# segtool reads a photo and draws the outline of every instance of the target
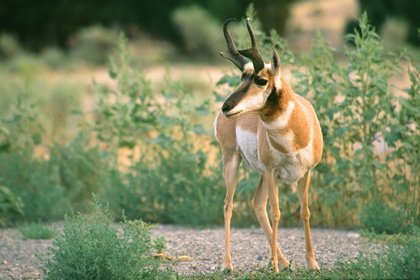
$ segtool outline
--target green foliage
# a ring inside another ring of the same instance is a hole
[[[3,212],[3,217],[7,217],[7,223],[22,221],[48,221],[61,219],[71,205],[78,210],[86,208],[86,202],[90,201],[92,192],[100,192],[102,176],[98,173],[107,171],[106,163],[97,147],[89,148],[89,139],[82,133],[67,146],[56,144],[49,148],[49,159],[36,156],[36,150],[40,149],[45,133],[45,129],[40,119],[41,112],[39,106],[39,102],[34,100],[32,92],[27,89],[18,95],[8,114],[0,121],[0,180],[22,204],[22,211],[16,211],[10,208],[7,214]]]
[[[109,55],[112,53],[117,45],[118,36],[116,32],[110,29],[105,28],[101,26],[92,26],[83,29],[76,35],[74,45],[72,46],[71,53],[74,58],[82,61],[90,63],[94,65],[103,65],[108,62]]]
[[[93,0],[88,2],[81,2],[76,5],[70,0],[44,0],[44,5],[31,2],[25,3],[25,9],[20,8],[20,3],[6,1],[0,2],[0,33],[6,32],[20,38],[24,46],[33,50],[41,50],[46,47],[53,46],[68,47],[69,40],[81,29],[97,24],[104,26],[117,26],[123,30],[132,31],[134,26],[138,26],[154,36],[171,40],[175,43],[179,42],[179,38],[176,34],[177,30],[171,23],[171,15],[175,9],[195,4],[202,6],[221,22],[229,17],[242,14],[251,1],[247,0],[233,0],[229,1],[219,0],[208,1],[190,0],[168,1],[161,2],[155,1],[145,1],[122,0],[117,2]],[[48,11],[44,8],[48,6]]]
[[[19,55],[14,56],[7,60],[6,67],[9,71],[18,75],[28,78],[33,78],[38,76],[41,71],[45,69],[45,65],[43,61],[39,59],[36,55],[27,53],[22,53]]]
[[[391,206],[383,201],[374,200],[364,207],[360,215],[360,221],[364,226],[364,227],[372,230],[377,233],[395,234],[402,232],[407,225],[407,218],[404,209],[396,208],[395,206]]]
[[[38,222],[39,223],[30,223],[20,227],[19,228],[20,233],[26,238],[31,239],[50,239],[54,237],[57,233],[57,229],[52,229]]]
[[[113,59],[110,76],[118,82],[118,90],[109,90],[105,87],[96,85],[101,97],[98,102],[96,130],[99,139],[112,150],[123,148],[129,152],[126,167],[129,171],[121,177],[114,172],[112,186],[106,194],[113,210],[123,208],[129,218],[141,217],[146,221],[200,225],[220,222],[224,189],[220,173],[215,171],[216,166],[210,165],[208,155],[211,138],[199,122],[200,117],[208,116],[210,109],[210,101],[204,101],[195,107],[193,96],[185,90],[182,84],[173,82],[168,74],[160,92],[156,92],[140,67],[130,67],[131,61],[123,39],[120,43],[119,56]],[[118,162],[124,161],[116,156]]]
[[[91,199],[92,193],[96,193],[101,194],[104,190],[104,186],[109,168],[107,160],[98,146],[89,147],[89,143],[90,139],[83,133],[76,136],[70,144],[66,146],[56,144],[50,148],[50,159],[46,162],[49,166],[54,167],[58,177],[60,186],[64,189],[66,198],[75,210],[88,210],[88,204]]]
[[[64,51],[56,47],[51,47],[43,50],[41,54],[40,53],[41,58],[50,69],[52,69],[56,70],[64,68],[68,63],[68,58],[64,52]]]
[[[12,215],[18,214],[22,214],[22,210],[23,206],[21,199],[12,192],[6,186],[0,185],[0,227],[3,227],[9,225],[10,217]]]
[[[338,270],[345,275],[351,275],[351,279],[417,279],[420,272],[420,237],[418,228],[414,227],[413,229],[412,236],[407,243],[400,245],[391,244],[384,245],[380,251],[373,251],[361,252],[356,262],[341,263],[341,264]]]
[[[195,225],[218,224],[222,222],[224,191],[220,154],[213,137],[203,126],[214,113],[214,100],[203,98],[193,91],[200,91],[172,80],[169,71],[163,82],[156,84],[149,80],[141,66],[134,64],[125,40],[121,39],[118,50],[111,60],[110,76],[117,86],[113,87],[96,83],[96,100],[93,114],[85,115],[81,109],[77,85],[61,83],[50,89],[37,79],[22,90],[18,82],[8,78],[9,74],[1,73],[6,81],[0,87],[2,91],[0,130],[0,181],[22,204],[22,214],[7,206],[2,214],[4,225],[17,222],[60,219],[71,206],[77,210],[87,210],[91,192],[96,193],[110,203],[111,212],[119,219],[123,219],[120,214],[122,208],[130,219],[141,218],[146,221]],[[364,16],[360,23],[361,30],[350,38],[356,46],[342,50],[334,50],[318,35],[311,50],[302,57],[297,58],[288,50],[286,42],[273,30],[268,34],[261,31],[254,10],[251,6],[246,13],[252,21],[264,58],[269,59],[272,45],[279,51],[283,65],[290,65],[292,70],[291,88],[312,101],[323,129],[325,143],[324,158],[314,171],[310,191],[312,222],[316,226],[339,227],[361,226],[378,234],[406,232],[409,224],[419,225],[419,209],[417,205],[419,194],[419,160],[418,147],[420,140],[419,127],[419,61],[401,54],[384,53],[381,42]],[[240,172],[233,222],[237,225],[247,226],[257,223],[250,201],[259,179],[259,175],[244,165]],[[290,226],[300,224],[298,199],[293,187],[280,184],[280,201],[283,214],[282,224]],[[389,81],[403,70],[407,72],[411,82],[410,87],[398,92]],[[239,84],[240,78],[235,74],[228,74],[219,81],[219,85],[227,85],[226,94]],[[243,22],[238,21],[244,30],[240,32],[232,25],[239,49],[250,43]],[[79,120],[93,116],[93,125]],[[44,98],[40,93],[44,88],[48,90]],[[224,97],[216,96],[216,102],[223,101]],[[345,59],[336,62],[336,55]],[[407,70],[401,67],[410,64]]]
[[[187,52],[192,56],[204,58],[206,59],[218,57],[218,53],[220,52],[220,46],[224,45],[224,40],[223,35],[220,31],[220,24],[206,10],[196,5],[195,5],[184,8],[180,8],[174,11],[172,15],[172,20],[183,40],[183,44]]]
[[[0,58],[3,59],[9,59],[16,56],[22,52],[22,50],[17,41],[14,37],[9,34],[0,34]]]
[[[370,242],[379,242],[397,244],[406,244],[412,241],[413,238],[418,238],[419,232],[419,227],[413,224],[409,224],[406,228],[404,232],[400,232],[396,234],[388,234],[385,232],[380,233],[382,234],[378,234],[371,230],[362,230],[361,232],[361,236],[368,238]]]
[[[371,21],[373,26],[381,33],[382,30],[385,24],[388,19],[395,19],[404,20],[408,25],[408,32],[406,40],[411,44],[418,47],[420,45],[420,41],[418,39],[418,26],[420,26],[420,21],[417,15],[418,11],[415,7],[416,7],[415,1],[411,0],[391,0],[381,1],[379,6],[378,4],[379,2],[367,0],[358,0],[359,5],[361,13],[367,13]],[[353,27],[358,24],[354,23],[349,23],[346,30],[349,33],[353,31]]]
[[[165,242],[166,242],[166,238],[165,236],[161,236],[153,240],[153,246],[157,253],[158,254],[162,254],[167,246]]]
[[[170,272],[158,270],[158,262],[152,258],[151,252],[152,244],[150,236],[150,226],[141,221],[125,221],[120,225],[121,231],[113,225],[113,219],[107,207],[103,207],[96,198],[94,204],[94,214],[90,217],[85,215],[73,213],[65,218],[63,233],[57,236],[53,243],[54,247],[48,247],[48,255],[39,256],[48,279],[156,279],[159,275],[159,279],[169,279]]]
[[[26,148],[19,153],[0,154],[0,175],[5,185],[9,186],[10,190],[23,202],[23,214],[18,212],[9,213],[10,222],[25,221],[38,221],[36,220],[49,221],[62,218],[64,213],[69,209],[69,202],[65,195],[65,189],[59,183],[59,178],[56,169],[44,161],[33,157],[33,153]]]
[[[313,96],[312,100],[323,128],[325,146],[324,151],[324,159],[318,168],[313,180],[319,187],[311,190],[315,192],[313,200],[325,206],[330,206],[345,211],[334,211],[333,224],[340,224],[344,219],[353,219],[353,224],[357,223],[357,213],[363,212],[365,227],[370,228],[381,225],[394,228],[395,222],[392,218],[402,218],[400,231],[418,216],[417,200],[418,194],[418,176],[411,171],[418,168],[418,152],[410,148],[419,144],[420,134],[413,127],[417,121],[405,117],[406,111],[403,103],[414,104],[417,98],[413,95],[404,97],[402,102],[391,89],[390,78],[400,71],[399,63],[403,54],[386,54],[383,50],[381,42],[364,15],[360,21],[361,31],[349,36],[355,44],[356,48],[352,50],[346,49],[344,53],[349,60],[349,64],[344,67],[336,62],[333,58],[334,51],[319,36],[315,43],[313,51],[302,59],[310,74],[300,74],[301,79],[295,88],[301,95]],[[418,88],[418,81],[412,81],[411,88]],[[378,217],[382,210],[392,216],[387,218],[384,212]],[[379,219],[383,221],[375,224],[368,224]],[[419,68],[414,68],[414,72],[418,72]],[[379,231],[383,229],[378,228],[374,231]]]

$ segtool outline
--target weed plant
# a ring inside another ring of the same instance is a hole
[[[57,233],[57,229],[52,229],[46,226],[39,222],[37,223],[27,223],[20,227],[19,228],[20,233],[22,234],[24,238],[31,239],[50,239],[54,237]]]
[[[113,177],[118,181],[113,181],[113,187],[105,194],[113,209],[124,208],[129,219],[139,217],[147,221],[182,224],[203,225],[215,224],[221,221],[220,205],[222,204],[224,193],[219,165],[210,163],[209,156],[212,146],[212,138],[199,122],[199,118],[207,116],[211,111],[209,101],[204,101],[198,106],[194,104],[193,96],[185,90],[182,84],[173,82],[168,73],[159,93],[154,89],[142,69],[131,65],[130,55],[125,47],[125,42],[121,41],[118,56],[113,59],[110,76],[118,82],[118,90],[110,90],[100,85],[96,86],[101,95],[98,103],[96,128],[98,139],[108,146],[110,151],[117,151],[123,149],[129,154],[125,159],[118,154],[114,154],[118,162],[124,162],[128,172],[122,175],[125,179]]]
[[[213,60],[218,56],[220,46],[222,46],[224,42],[222,33],[220,31],[219,24],[212,16],[212,15],[202,8],[197,5],[193,5],[188,7],[179,8],[174,11],[171,17],[171,20],[176,27],[183,40],[183,44],[189,55],[202,59],[205,57],[207,61],[209,58]]]
[[[71,51],[71,55],[74,59],[79,60],[82,62],[87,62],[93,65],[103,65],[107,63],[109,56],[113,51],[116,46],[116,42],[118,41],[118,33],[114,30],[108,29],[98,25],[85,28],[81,30],[76,34]]]
[[[4,227],[10,225],[11,217],[11,216],[16,215],[22,215],[23,213],[23,204],[21,198],[12,192],[7,186],[1,185],[0,186],[0,227]]]
[[[169,279],[172,272],[160,270],[158,261],[153,258],[151,253],[152,243],[150,236],[150,225],[140,221],[131,222],[126,220],[120,224],[121,230],[116,227],[108,208],[101,205],[98,198],[94,198],[94,213],[91,217],[78,213],[73,213],[65,217],[63,233],[58,235],[53,242],[54,247],[48,247],[48,254],[37,256],[42,261],[46,279],[99,279],[103,280],[110,279]]]
[[[51,221],[59,219],[72,207],[78,210],[86,209],[87,202],[91,200],[91,192],[98,192],[102,182],[100,172],[106,172],[106,162],[97,148],[88,146],[89,139],[83,132],[67,146],[57,143],[47,149],[49,159],[36,155],[39,150],[43,151],[43,142],[45,138],[45,129],[40,117],[41,112],[39,106],[39,102],[35,101],[30,90],[26,89],[17,96],[16,101],[9,114],[0,120],[0,178],[3,185],[8,188],[16,199],[8,202],[12,208],[9,207],[7,213],[2,213],[4,219],[3,224],[11,224],[21,221],[31,222],[40,221]]]

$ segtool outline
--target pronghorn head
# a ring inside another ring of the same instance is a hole
[[[224,115],[230,118],[236,117],[244,113],[259,113],[264,109],[268,97],[273,93],[279,92],[281,88],[280,74],[280,58],[276,51],[272,48],[272,54],[271,63],[265,64],[257,47],[255,36],[248,18],[246,20],[247,28],[251,38],[251,48],[238,51],[228,30],[228,23],[234,19],[228,19],[224,24],[223,28],[228,50],[219,53],[224,57],[232,61],[242,72],[242,82],[236,91],[232,93],[230,97],[226,100],[222,106],[222,111]],[[252,61],[250,62],[245,58],[248,58]]]

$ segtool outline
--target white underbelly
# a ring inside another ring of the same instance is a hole
[[[247,131],[237,128],[236,133],[239,150],[244,161],[245,161],[254,169],[263,174],[265,167],[259,159],[258,154],[258,139],[257,135]]]
[[[297,152],[286,154],[273,150],[271,152],[273,157],[273,161],[269,166],[265,166],[260,160],[258,153],[258,138],[256,134],[237,128],[236,131],[239,150],[244,161],[245,161],[254,169],[263,174],[266,167],[276,170],[276,173],[279,180],[286,183],[291,184],[301,179],[310,168],[311,157],[312,157],[311,143],[305,148]]]

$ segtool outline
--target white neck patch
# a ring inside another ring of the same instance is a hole
[[[269,123],[267,123],[263,122],[263,126],[268,130],[281,129],[285,128],[291,117],[293,111],[295,107],[295,103],[293,101],[289,101],[287,107],[287,108],[284,113],[279,116],[278,118],[273,121]]]

